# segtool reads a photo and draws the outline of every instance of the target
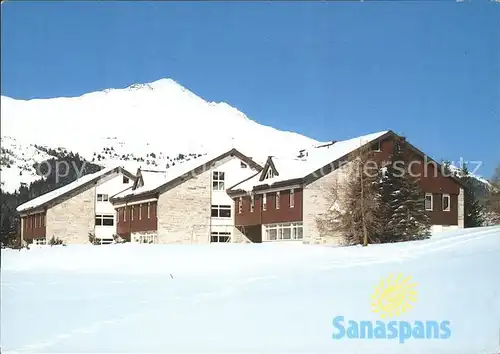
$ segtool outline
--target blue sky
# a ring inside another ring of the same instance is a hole
[[[2,4],[2,95],[18,98],[72,96],[112,87],[125,87],[133,83],[150,82],[160,78],[170,77],[207,100],[227,102],[260,123],[298,132],[319,140],[336,140],[387,129],[406,135],[412,143],[436,159],[485,161],[478,174],[489,177],[500,160],[500,5],[485,0],[457,3],[451,1],[335,3],[321,2],[174,2],[10,2]]]

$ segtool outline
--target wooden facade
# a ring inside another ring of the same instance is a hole
[[[31,242],[33,239],[46,238],[46,211],[38,213],[27,215],[21,217],[22,221],[23,233],[23,239],[28,242]]]
[[[419,177],[420,188],[423,194],[429,193],[432,194],[433,203],[432,211],[426,211],[433,225],[458,225],[458,197],[461,187],[458,181],[448,176],[444,176],[440,167],[435,161],[429,159],[425,160],[421,151],[414,150],[411,159],[411,172],[415,175]],[[394,136],[390,136],[381,140],[380,147],[380,152],[375,152],[374,156],[377,162],[386,161],[390,161],[393,148]],[[444,210],[443,205],[443,195],[450,195],[450,206],[449,210]]]
[[[291,197],[292,189],[285,189],[278,191],[267,192],[254,195],[254,207],[252,212],[251,203],[251,197],[247,196],[241,197],[241,201],[242,205],[240,210],[239,203],[241,202],[239,197],[235,198],[235,225],[247,225],[245,226],[288,222],[297,222],[302,221],[302,198],[303,194],[301,188],[293,188],[293,197]],[[279,197],[279,208],[276,201]],[[266,205],[262,202],[266,199]],[[292,206],[290,205],[293,198]]]
[[[244,195],[240,192],[232,194],[236,212],[235,223],[240,230],[253,230],[252,233],[258,234],[261,225],[284,222],[302,221],[303,197],[302,188],[316,179],[321,178],[321,174],[317,175],[313,173],[300,179],[279,182],[279,188],[277,184],[269,186],[267,190],[261,186],[254,188],[253,195],[255,205],[254,212],[249,211],[252,198],[250,192]],[[428,158],[421,152],[409,144],[411,153],[411,171],[418,176],[423,197],[427,193],[432,193],[432,210],[426,211],[430,218],[433,225],[458,225],[460,183],[454,178],[443,175],[439,164]],[[373,158],[379,168],[390,162],[393,151],[394,139],[398,136],[390,132],[381,137],[372,144]],[[341,162],[346,160],[349,156],[344,156],[322,169],[323,173],[329,173],[333,169],[337,168]],[[288,208],[287,203],[289,192],[293,186],[295,193],[295,203],[294,208]],[[279,209],[275,208],[276,189],[280,189],[281,204]],[[450,205],[449,209],[443,207],[443,195],[448,195]],[[266,193],[267,201],[267,210],[262,210],[262,203],[263,193]],[[268,162],[262,171],[263,176],[268,168],[276,168]],[[238,213],[239,203],[242,203],[242,212]],[[265,184],[264,178],[260,177],[261,184]]]
[[[157,201],[151,201],[147,202],[144,202],[137,202],[133,204],[120,207],[117,208],[117,234],[122,238],[130,241],[131,234],[136,232],[157,231]]]

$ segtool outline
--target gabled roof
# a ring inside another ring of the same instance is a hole
[[[321,144],[309,150],[301,150],[300,153],[301,158],[285,158],[269,157],[261,172],[229,188],[227,192],[231,194],[247,193],[253,191],[280,187],[295,184],[307,184],[323,176],[324,172],[328,172],[338,167],[340,162],[347,158],[352,153],[362,147],[384,139],[390,136],[398,136],[395,133],[389,130],[358,137],[352,139]],[[426,156],[428,161],[435,162],[439,169],[440,164],[406,141],[406,143],[413,152],[422,157]],[[265,179],[265,174],[269,167],[277,170],[278,174],[271,178]],[[448,176],[456,183],[464,187],[464,183],[459,179],[453,176]]]
[[[79,189],[84,190],[91,187],[100,180],[114,173],[121,173],[133,180],[135,180],[135,176],[120,166],[112,167],[105,168],[95,173],[85,175],[72,182],[53,191],[44,194],[27,202],[22,204],[16,208],[17,211],[23,213],[35,209],[44,207],[51,203],[57,203],[69,194]]]
[[[228,193],[234,193],[249,192],[255,189],[260,189],[277,187],[284,184],[295,183],[303,183],[305,178],[317,171],[345,157],[354,151],[365,145],[373,142],[393,133],[389,130],[371,134],[347,140],[322,144],[307,151],[305,155],[303,150],[302,153],[303,158],[290,158],[270,157],[266,163],[261,173],[257,174],[250,178],[239,183],[228,189]],[[271,178],[265,179],[265,174],[269,167],[277,170],[278,174]]]
[[[261,172],[262,167],[251,159],[237,150],[233,148],[222,152],[218,152],[201,156],[185,162],[177,164],[164,171],[140,171],[140,176],[137,182],[133,187],[111,197],[110,200],[114,203],[129,199],[155,195],[159,193],[164,189],[178,182],[184,181],[192,177],[209,169],[212,164],[228,156],[235,156],[245,162],[251,167]]]

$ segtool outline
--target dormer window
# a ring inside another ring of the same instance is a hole
[[[266,179],[273,178],[274,176],[274,175],[273,171],[271,167],[269,167],[266,173],[265,178]]]
[[[371,148],[372,151],[379,152],[381,151],[381,146],[380,141],[375,141],[377,142],[372,143]]]
[[[129,182],[129,178],[127,176],[123,176],[123,181],[122,179],[123,184],[128,184]]]

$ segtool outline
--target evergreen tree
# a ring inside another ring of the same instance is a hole
[[[466,164],[464,163],[461,169],[461,178],[460,178],[465,185],[464,204],[464,227],[478,227],[483,225],[484,221],[484,213],[485,211],[483,206],[480,202],[476,195],[474,185],[475,181],[473,177],[469,172]]]
[[[10,194],[0,191],[1,204],[0,208],[0,239],[1,247],[11,247],[15,245],[17,238],[16,227],[18,220],[16,216],[15,205],[17,199],[15,194]]]
[[[19,214],[16,209],[19,205],[39,196],[52,191],[76,180],[79,176],[77,171],[82,171],[83,175],[99,171],[103,167],[86,161],[77,154],[62,152],[59,153],[54,150],[52,154],[58,157],[47,160],[42,164],[35,164],[34,168],[46,177],[35,181],[27,185],[22,183],[18,192],[10,193],[0,190],[1,195],[0,234],[0,240],[2,247],[14,247],[20,238],[20,219]],[[56,163],[64,161],[71,166],[66,172],[64,164],[59,165]],[[58,174],[54,173],[59,168]]]
[[[424,197],[420,190],[419,179],[411,174],[409,170],[409,161],[411,161],[411,156],[403,137],[402,139],[395,139],[390,164],[385,167],[381,182],[380,190],[381,198],[381,214],[385,229],[384,234],[380,236],[384,242],[391,242],[417,240],[429,237],[430,233],[430,220],[424,209]]]
[[[380,243],[378,236],[381,228],[380,219],[378,213],[380,209],[380,197],[378,189],[378,174],[371,171],[366,171],[366,167],[371,159],[371,155],[368,150],[362,148],[350,155],[350,164],[341,168],[346,168],[346,180],[341,184],[334,182],[326,193],[328,202],[331,206],[327,212],[316,219],[316,224],[320,232],[324,237],[335,236],[341,236],[344,244],[350,245],[359,244],[366,246],[370,243]]]

